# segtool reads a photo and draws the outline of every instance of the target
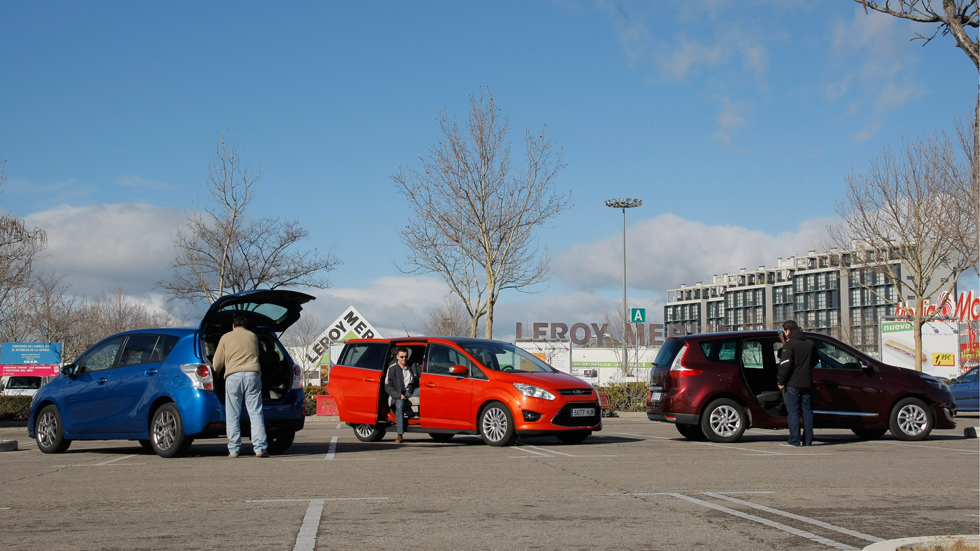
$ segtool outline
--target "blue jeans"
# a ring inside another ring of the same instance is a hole
[[[404,400],[398,399],[394,399],[395,405],[396,430],[398,435],[403,435],[405,423],[404,415],[406,411],[411,411],[411,403],[408,399]],[[419,395],[419,390],[417,389],[408,395],[410,397]]]
[[[786,386],[785,391],[785,400],[788,412],[789,444],[800,445],[800,411],[802,407],[802,416],[804,428],[803,444],[807,446],[811,445],[813,440],[813,415],[811,402],[812,394],[812,388],[799,388]]]
[[[237,372],[228,376],[226,380],[226,397],[225,401],[226,419],[226,432],[229,439],[228,448],[230,455],[238,455],[241,446],[240,419],[243,400],[246,406],[251,428],[251,441],[254,453],[259,454],[265,454],[267,447],[267,440],[262,409],[262,389],[261,376],[253,372]]]

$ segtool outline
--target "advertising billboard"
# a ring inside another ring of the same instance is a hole
[[[0,343],[0,376],[51,376],[58,375],[60,371],[62,348],[61,343]]]
[[[960,342],[957,320],[947,320],[939,321],[933,320],[922,325],[922,371],[936,377],[951,378],[960,375]],[[906,320],[882,320],[880,326],[880,357],[884,363],[910,369],[915,369],[915,345],[912,323]]]

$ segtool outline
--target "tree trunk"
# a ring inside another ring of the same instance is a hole
[[[920,299],[915,313],[911,318],[913,327],[915,347],[915,358],[913,363],[915,370],[921,372],[923,371],[922,362],[923,351],[922,340],[922,327],[923,325],[921,309],[923,304]]]
[[[493,316],[494,314],[494,300],[488,300],[486,314],[486,320],[485,324],[486,328],[486,339],[492,339]]]

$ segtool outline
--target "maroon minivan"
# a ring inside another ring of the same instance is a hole
[[[776,380],[779,352],[783,345],[777,331],[754,331],[689,335],[667,339],[651,368],[647,413],[649,420],[673,423],[684,437],[696,440],[707,438],[716,442],[735,442],[747,428],[787,429],[786,406]],[[943,429],[955,428],[956,404],[951,391],[941,380],[927,374],[884,364],[837,340],[821,334],[805,333],[817,345],[820,362],[813,370],[814,388],[812,399],[815,428],[845,428],[866,439],[879,438],[889,429],[900,440],[923,440],[936,427]]]

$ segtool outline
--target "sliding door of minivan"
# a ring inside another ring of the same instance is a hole
[[[388,347],[388,342],[354,342],[347,345],[338,364],[331,369],[328,384],[328,391],[337,404],[341,422],[376,425],[378,419],[378,408],[384,376],[383,363]]]

